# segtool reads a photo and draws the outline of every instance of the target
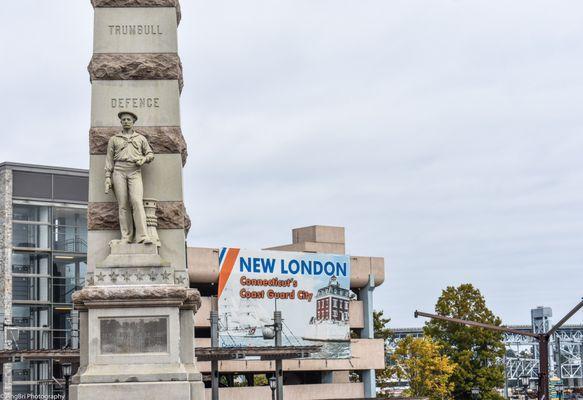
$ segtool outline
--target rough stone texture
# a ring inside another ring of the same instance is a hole
[[[4,314],[4,319],[3,323],[12,324],[12,268],[11,264],[12,242],[12,171],[8,169],[0,170],[0,291],[2,298],[2,307]],[[12,363],[4,363],[2,372],[3,378],[3,398],[12,398]],[[1,347],[5,350],[10,350],[12,347],[12,343],[7,336],[4,336],[4,342]]]
[[[186,210],[183,202],[159,202],[156,212],[158,219],[158,229],[173,229],[186,228],[186,224],[187,218]]]
[[[181,11],[180,4],[179,0],[91,0],[92,5],[97,8],[102,7],[176,7],[177,15],[177,22],[180,23],[181,17]]]
[[[79,291],[73,292],[73,303],[76,305],[81,305],[86,302],[95,301],[108,301],[149,300],[156,300],[177,299],[186,303],[191,304],[198,309],[201,304],[201,297],[198,290],[176,285],[153,285],[149,286],[144,285],[140,286],[89,286]]]
[[[109,203],[97,203],[93,202],[88,204],[88,230],[119,230],[118,204],[113,202]],[[158,218],[158,229],[184,229],[186,226],[186,211],[183,202],[159,202],[156,213]]]
[[[184,227],[186,232],[185,233],[187,237],[188,235],[192,225],[192,222],[188,214],[185,209],[185,227]]]
[[[177,54],[94,54],[88,67],[91,80],[178,80],[180,91],[182,91],[183,85],[183,73],[181,61]]]
[[[4,317],[4,322],[11,324],[12,318],[12,267],[11,263],[12,245],[12,171],[8,169],[0,171],[0,284]],[[7,341],[9,346],[11,341]]]
[[[182,134],[180,127],[140,127],[135,130],[145,136],[156,154],[181,154],[183,166],[185,165],[188,155],[186,142]],[[90,129],[89,135],[90,149],[90,154],[95,155],[106,154],[108,141],[110,137],[120,132],[120,127],[96,127]]]

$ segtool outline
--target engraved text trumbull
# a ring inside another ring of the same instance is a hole
[[[146,24],[137,24],[133,25],[108,25],[110,35],[114,36],[127,35],[131,36],[136,35],[162,35],[160,25]]]

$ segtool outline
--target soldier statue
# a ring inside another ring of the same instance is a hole
[[[138,118],[136,114],[127,111],[123,111],[118,114],[123,130],[109,139],[105,166],[105,194],[109,193],[112,188],[118,202],[119,212],[119,220],[122,242],[151,244],[152,240],[148,235],[145,211],[143,201],[143,186],[141,168],[144,164],[149,163],[154,160],[154,154],[146,138],[142,135],[134,131],[134,125]]]

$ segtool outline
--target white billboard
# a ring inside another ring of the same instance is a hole
[[[349,304],[351,299],[350,284],[350,257],[342,255],[304,253],[273,251],[253,251],[235,248],[222,248],[219,254],[220,271],[218,292],[219,320],[219,340],[222,347],[273,346],[275,340],[263,338],[273,324],[273,314],[276,309],[282,313],[283,325],[283,346],[322,345],[321,352],[312,356],[318,358],[350,358]]]

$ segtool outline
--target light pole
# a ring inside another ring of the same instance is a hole
[[[219,373],[218,360],[214,358],[211,361],[211,400],[219,400]],[[218,326],[219,316],[218,311],[212,310],[210,314],[211,326],[211,346],[213,349],[219,347],[219,337]]]
[[[275,391],[277,387],[277,378],[274,376],[273,376],[269,378],[269,386],[271,390],[272,396],[272,400],[276,400]]]
[[[71,363],[63,363],[62,366],[62,371],[65,381],[65,400],[69,400],[69,382],[72,372],[72,367]]]
[[[282,347],[283,345],[282,333],[283,329],[282,316],[281,311],[276,310],[274,313],[274,324],[264,326],[262,333],[265,340],[275,339],[275,347]],[[275,361],[276,367],[275,375],[276,383],[275,389],[277,390],[277,400],[283,400],[283,362],[282,358],[277,357]],[[271,386],[271,379],[270,384]]]

